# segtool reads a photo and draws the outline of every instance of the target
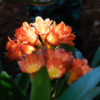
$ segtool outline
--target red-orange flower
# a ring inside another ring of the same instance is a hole
[[[17,43],[15,43],[12,41],[13,42],[9,41],[6,46],[7,51],[8,50],[7,54],[6,54],[8,58],[12,61],[20,58],[21,56],[22,58],[22,54]]]
[[[48,60],[47,61],[47,65],[46,65],[49,75],[50,78],[52,79],[59,78],[63,76],[66,70],[64,66],[62,61],[59,59],[50,59]]]
[[[59,46],[61,42],[62,43],[68,44],[70,45],[74,45],[73,40],[75,39],[75,35],[73,34],[72,33],[72,28],[69,26],[65,26],[64,22],[59,23],[61,24],[56,25],[56,22],[51,20],[48,18],[44,20],[40,17],[36,17],[36,21],[34,23],[28,24],[27,22],[23,22],[21,28],[16,29],[14,36],[14,38],[12,41],[9,37],[9,40],[6,46],[7,51],[8,49],[7,56],[10,60],[18,60],[18,63],[22,71],[22,72],[29,73],[34,73],[38,71],[45,63],[46,61],[46,67],[48,71],[49,75],[51,79],[58,78],[62,77],[66,72],[70,70],[72,65],[73,59],[73,57],[71,53],[67,53],[64,49],[57,49],[53,50],[51,49],[53,45]],[[40,49],[42,48],[45,48],[45,50]]]
[[[28,55],[27,55],[23,58],[24,59],[18,60],[18,65],[19,65],[22,72],[29,73],[31,74],[37,72],[40,68],[44,66],[45,62],[44,56],[42,52],[42,50],[40,50],[35,53]]]
[[[6,46],[7,51],[8,50],[7,54],[6,54],[8,58],[12,61],[20,58],[24,55],[27,54],[31,54],[34,50],[35,52],[35,48],[31,45],[26,43],[22,43],[18,40],[12,40],[9,38],[8,37],[9,40]]]
[[[50,28],[50,32],[48,33],[47,38],[46,38],[49,43],[57,45],[55,44],[58,44],[63,43],[71,45],[74,45],[73,40],[75,40],[75,36],[76,35],[72,34],[72,28],[69,26],[65,26],[64,22],[59,23],[61,24],[56,25],[56,22],[54,21]],[[55,42],[52,42],[53,41]]]
[[[87,60],[86,59],[82,60],[78,59],[75,59],[73,62],[70,75],[69,74],[68,84],[70,84],[74,81],[78,79],[82,76],[86,74],[87,73],[92,70],[88,65]]]
[[[49,44],[56,45],[59,43],[59,35],[54,32],[55,31],[50,31],[47,36],[46,39]]]
[[[43,43],[49,45],[47,44],[53,45],[57,45],[61,43],[69,44],[70,45],[74,45],[73,40],[75,40],[75,36],[76,35],[72,34],[72,28],[69,26],[65,26],[64,22],[59,23],[61,24],[56,25],[56,22],[54,21],[52,21],[48,18],[44,20],[40,17],[38,17],[40,16],[36,17],[36,19],[35,23],[31,23],[36,29],[38,33],[42,39],[42,41]],[[53,22],[53,24],[51,23]]]
[[[57,50],[48,49],[46,55],[47,60],[46,58],[47,63],[46,66],[50,77],[51,79],[58,78],[62,77],[69,69],[70,67],[71,69],[71,64],[73,60],[73,58],[71,54],[72,53],[68,53],[63,49],[55,49]]]
[[[12,44],[14,44],[18,47],[15,48],[19,47],[19,44],[15,42],[17,41],[20,41],[21,44],[28,44],[28,46],[26,45],[22,45],[25,47],[20,46],[23,48],[21,49],[26,48],[33,48],[38,45],[38,47],[44,46],[45,48],[45,46],[49,47],[47,46],[52,47],[54,45],[59,46],[60,43],[71,44],[69,45],[74,45],[73,40],[75,39],[75,35],[70,32],[72,32],[72,28],[69,26],[65,26],[64,22],[62,22],[59,24],[57,26],[55,21],[53,22],[53,21],[48,18],[44,20],[40,17],[36,17],[36,19],[35,23],[28,24],[27,22],[23,22],[22,26],[21,27],[21,28],[16,29],[14,36],[15,38],[13,39],[14,43]],[[18,55],[20,55],[19,50],[17,52]],[[27,49],[21,51],[27,52],[28,51],[24,51]],[[40,35],[41,39],[39,37]],[[52,25],[52,21],[53,23]],[[16,48],[15,50],[17,50]],[[11,56],[10,58],[12,58]],[[13,49],[13,46],[12,47]]]
[[[23,22],[23,25],[20,27],[22,28],[16,29],[15,35],[14,33],[14,37],[15,37],[23,42],[27,43],[28,42],[32,43],[33,45],[35,43],[38,37],[36,29],[34,27],[30,27],[32,26],[30,25],[26,22]]]

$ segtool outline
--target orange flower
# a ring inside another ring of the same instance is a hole
[[[47,42],[53,45],[57,45],[59,41],[59,35],[52,31],[50,32],[49,33],[46,38]]]
[[[32,54],[33,51],[36,51],[36,48],[29,44],[21,43],[20,48],[21,51],[23,55],[26,54]]]
[[[50,77],[51,79],[58,78],[62,77],[66,72],[67,71],[68,71],[71,66],[72,60],[73,62],[73,58],[71,54],[72,53],[68,53],[63,49],[55,49],[57,50],[48,49],[46,53],[47,62],[46,66]]]
[[[50,20],[49,18],[44,20],[40,17],[38,17],[40,16],[36,17],[36,19],[35,23],[30,23],[34,26],[32,27],[35,27],[42,40],[42,41],[44,44],[48,44],[49,43],[51,45],[57,45],[61,43],[65,43],[70,45],[74,45],[73,40],[75,40],[75,35],[70,32],[72,32],[72,28],[69,26],[65,26],[64,22],[62,22],[59,24],[57,26],[55,20],[54,22]],[[53,22],[53,24],[51,23]]]
[[[38,17],[40,16],[36,17],[36,19],[35,23],[32,23],[33,26],[35,26],[39,33],[40,34],[44,34],[45,32],[45,34],[49,32],[49,28],[51,23],[53,22],[49,20],[51,19],[48,18],[44,20],[40,17]]]
[[[34,50],[35,52],[35,48],[32,46],[28,44],[24,43],[22,43],[18,40],[12,40],[8,37],[9,40],[6,46],[6,48],[8,51],[8,53],[6,54],[8,58],[12,61],[20,58],[25,54],[31,54]]]
[[[52,79],[59,78],[63,76],[66,70],[64,66],[62,61],[59,59],[50,59],[48,60],[47,61],[47,65],[46,65],[49,75],[50,79]]]
[[[22,59],[20,60],[18,60],[18,65],[19,65],[22,72],[29,73],[31,74],[37,72],[40,68],[44,66],[45,62],[43,52],[42,54],[42,50],[41,50],[37,51],[37,52],[33,54],[27,55]]]
[[[69,26],[65,26],[64,22],[59,23],[61,24],[56,25],[56,22],[51,20],[48,18],[44,20],[41,17],[37,16],[36,19],[35,23],[28,24],[27,22],[23,22],[23,23],[21,27],[22,28],[16,29],[14,36],[14,38],[12,41],[9,37],[9,40],[6,46],[7,51],[8,49],[7,57],[11,60],[18,60],[18,63],[22,71],[26,73],[33,73],[37,72],[44,64],[46,60],[47,68],[48,72],[51,79],[63,77],[61,76],[65,74],[65,72],[66,72],[70,70],[72,65],[73,59],[73,57],[71,53],[67,53],[64,49],[54,49],[56,50],[49,49],[54,45],[59,46],[61,42],[62,43],[68,44],[70,45],[74,45],[73,40],[75,39],[75,35],[73,34],[72,33],[72,28]],[[44,50],[40,48],[45,48]]]
[[[11,47],[9,49],[9,50],[6,55],[11,61],[18,59],[23,56],[22,55],[22,54],[18,47],[19,46],[15,43],[11,44]],[[7,45],[10,45],[9,41]]]
[[[21,28],[16,29],[14,36],[16,41],[18,40],[19,41],[22,43],[30,44],[31,45],[40,47],[42,46],[46,47],[45,46],[53,47],[51,46],[54,45],[59,46],[61,42],[62,43],[68,44],[70,45],[74,45],[73,40],[75,39],[75,35],[70,33],[72,32],[72,28],[69,26],[65,26],[64,22],[59,23],[61,24],[56,25],[56,22],[51,20],[48,18],[44,20],[40,17],[38,17],[40,16],[36,17],[36,19],[35,23],[28,24],[27,22],[23,22],[22,26],[21,27]],[[41,36],[41,40],[40,38]]]
[[[15,35],[14,33],[14,37],[15,37],[23,42],[27,43],[28,42],[32,43],[33,45],[35,43],[38,37],[36,29],[34,27],[30,27],[32,26],[30,25],[26,22],[23,22],[23,25],[20,27],[22,28],[16,29]]]
[[[64,22],[59,23],[61,24],[56,25],[56,22],[54,21],[50,28],[50,32],[48,33],[47,38],[46,38],[49,43],[53,44],[57,45],[55,44],[63,43],[71,45],[74,45],[73,40],[75,40],[75,35],[70,32],[72,32],[72,28],[69,26],[65,26]],[[52,42],[53,41],[55,42]]]
[[[87,63],[87,60],[86,59],[82,60],[78,59],[75,59],[73,62],[70,75],[69,74],[68,84],[70,84],[74,81],[78,79],[82,76],[86,74],[87,73],[93,69],[89,67]]]
[[[32,23],[33,26],[36,27],[37,30],[39,35],[40,35],[43,41],[45,41],[46,36],[49,32],[50,24],[53,22],[48,18],[44,20],[40,17],[38,17],[40,16],[36,17],[36,19],[35,23]]]
[[[9,40],[6,46],[6,48],[8,51],[8,53],[6,54],[8,58],[12,61],[12,60],[19,59],[22,55],[21,51],[20,51],[18,43],[16,43],[13,41],[8,37]]]

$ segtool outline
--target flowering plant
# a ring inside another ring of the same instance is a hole
[[[91,68],[99,65],[99,57],[100,59],[99,52],[98,54],[100,48],[98,49],[96,54],[90,67],[87,60],[81,57],[82,55],[79,51],[78,49],[74,48],[75,43],[74,45],[75,36],[72,32],[72,28],[70,26],[66,26],[63,21],[59,24],[56,24],[56,22],[51,20],[48,18],[44,20],[40,17],[36,17],[36,21],[33,23],[28,24],[27,22],[24,22],[21,28],[16,29],[13,40],[9,36],[8,39],[9,41],[7,42],[6,49],[8,51],[6,55],[9,59],[11,61],[12,61],[16,60],[19,67],[22,72],[17,77],[15,81],[13,82],[9,75],[5,72],[0,73],[0,85],[1,89],[0,92],[4,92],[7,96],[1,95],[2,100],[8,99],[9,100],[29,100],[81,100],[92,100],[95,96],[99,94],[100,90],[99,84],[98,87],[96,86],[100,80],[100,72],[99,74],[100,67],[95,68]],[[31,87],[30,85],[31,82]]]

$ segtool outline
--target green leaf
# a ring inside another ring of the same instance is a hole
[[[50,82],[49,78],[48,73],[45,67],[42,68],[37,72],[35,76],[32,80],[32,87],[31,90],[32,88],[31,92],[31,96],[30,100],[50,100]]]
[[[81,100],[86,96],[87,96],[88,93],[91,92],[91,91],[97,84],[100,80],[100,66],[96,68],[91,71],[85,75],[75,82],[65,91],[64,92],[60,97],[58,100]]]
[[[4,71],[2,71],[0,75],[0,77],[9,78],[11,77]]]
[[[15,80],[16,85],[20,88],[23,94],[26,95],[27,89],[28,91],[29,81],[30,83],[29,75],[24,73],[20,73],[20,75],[19,73]]]
[[[4,72],[0,74],[0,100],[26,100],[25,95],[24,97],[20,90],[13,82],[9,76],[9,74],[8,76],[6,72]]]
[[[100,61],[100,46],[99,46],[96,52],[94,57],[93,58],[91,65],[91,67],[95,67],[98,66],[98,62]]]

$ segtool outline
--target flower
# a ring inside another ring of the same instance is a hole
[[[71,53],[67,53],[64,49],[58,49],[52,50],[54,49],[50,49],[44,48],[46,49],[42,49],[38,50],[31,54],[26,55],[20,59],[18,60],[18,64],[20,67],[21,71],[27,73],[31,74],[35,73],[42,67],[44,66],[42,65],[46,65],[46,66],[50,79],[53,79],[62,77],[66,72],[70,70],[73,59],[73,57]]]
[[[72,34],[72,28],[69,26],[65,26],[64,22],[59,23],[61,24],[56,25],[56,22],[51,20],[48,18],[44,20],[40,17],[38,17],[40,16],[36,17],[36,19],[35,23],[31,23],[31,26],[32,24],[34,28],[35,27],[42,40],[43,43],[49,45],[47,44],[53,45],[57,45],[61,43],[70,44],[68,45],[73,45],[75,44],[71,41],[75,40],[75,36],[76,35]]]
[[[48,18],[44,20],[40,17],[38,17],[40,16],[36,17],[36,21],[34,23],[28,24],[27,22],[23,22],[22,26],[21,27],[21,28],[16,29],[14,36],[14,38],[12,41],[9,37],[9,40],[6,46],[7,51],[8,49],[7,57],[11,60],[15,60],[20,58],[24,55],[28,54],[32,54],[32,52],[37,50],[41,48],[41,47],[48,48],[48,49],[55,45],[58,46],[61,44],[59,43],[66,43],[64,44],[74,45],[74,43],[72,42],[75,38],[75,35],[70,32],[72,32],[72,28],[69,26],[65,26],[64,22],[59,23],[61,24],[56,25],[56,22],[51,20]],[[40,38],[41,36],[41,40]]]
[[[62,43],[68,44],[74,46],[72,45],[76,45],[71,41],[75,40],[75,36],[76,35],[72,34],[72,28],[69,26],[65,26],[64,22],[59,23],[61,24],[56,25],[56,22],[54,21],[50,28],[50,32],[48,33],[47,38],[46,38],[49,43],[54,45]]]
[[[14,35],[14,37],[15,37],[21,41],[21,42],[30,43],[34,44],[36,41],[38,37],[36,30],[34,27],[30,27],[32,26],[27,23],[27,22],[23,22],[23,26],[22,24],[21,28],[16,29],[16,31]]]
[[[54,46],[59,47],[60,43],[66,43],[64,44],[74,45],[73,40],[75,39],[75,35],[73,34],[72,33],[72,29],[70,26],[66,26],[63,21],[57,25],[55,21],[53,21],[48,18],[44,20],[41,17],[37,16],[35,22],[33,23],[28,24],[27,22],[23,22],[22,26],[20,28],[16,29],[13,40],[11,40],[8,36],[8,40],[9,40],[6,46],[7,51],[8,49],[7,56],[11,61],[16,60],[17,60],[22,72],[29,73],[33,73],[37,72],[45,63],[48,72],[51,79],[59,78],[63,76],[66,72],[70,70],[73,60],[73,58],[72,54],[67,52],[63,49],[54,49],[56,50],[50,49]]]
[[[8,58],[12,61],[18,59],[20,59],[23,55],[27,54],[31,54],[32,52],[36,50],[35,47],[32,46],[32,45],[25,43],[21,43],[20,40],[12,40],[8,37],[9,40],[7,44],[6,45],[6,49],[8,50],[7,54],[6,54]]]
[[[7,52],[6,56],[12,61],[20,58],[21,56],[22,58],[22,54],[19,48],[18,44],[13,41],[9,41],[6,46],[6,49],[10,51],[8,52]]]
[[[19,60],[18,61],[18,65],[19,65],[22,72],[32,74],[37,72],[40,68],[44,66],[45,62],[44,56],[42,52],[42,50],[40,50],[32,54],[28,55],[27,55],[21,59]]]
[[[47,70],[49,74],[50,79],[52,79],[59,78],[63,76],[66,70],[64,66],[62,61],[59,59],[51,59],[47,60],[47,66],[46,64]]]
[[[49,77],[52,79],[59,78],[63,76],[69,69],[71,66],[71,64],[73,60],[73,55],[72,57],[71,53],[67,53],[64,49],[57,49],[53,50],[51,49],[47,49],[46,55],[46,59],[47,65],[46,63],[47,70],[49,74]]]
[[[53,21],[48,18],[44,20],[40,17],[38,17],[40,16],[36,17],[36,19],[34,23],[31,23],[31,25],[32,25],[37,29],[38,33],[42,39],[43,43],[45,40],[46,36],[49,32],[50,26],[52,22]]]
[[[64,22],[62,22],[58,24],[56,24],[56,22],[51,20],[48,18],[44,20],[41,17],[37,16],[35,22],[33,23],[28,24],[27,22],[23,22],[22,26],[15,31],[14,38],[10,39],[12,38],[8,37],[8,41],[9,40],[6,45],[6,50],[8,51],[6,55],[11,61],[16,60],[17,60],[17,64],[19,65],[20,70],[24,73],[25,73],[29,74],[31,81],[31,82],[33,86],[35,75],[38,74],[39,74],[40,80],[36,79],[37,82],[38,80],[39,86],[38,84],[36,88],[41,88],[39,87],[46,84],[41,84],[41,75],[43,76],[47,74],[48,72],[48,75],[46,75],[50,77],[45,77],[46,79],[43,78],[42,80],[47,81],[47,88],[45,89],[46,91],[50,90],[51,92],[50,97],[50,99],[55,99],[58,95],[60,93],[65,92],[64,87],[59,89],[59,85],[67,86],[66,87],[67,90],[68,88],[71,90],[69,86],[70,86],[71,83],[77,80],[81,77],[86,74],[93,69],[91,68],[90,68],[86,59],[80,60],[82,59],[76,59],[72,54],[72,52],[68,52],[67,47],[69,45],[74,46],[75,44],[72,42],[75,40],[75,36],[72,32],[72,28],[70,26],[66,26]],[[51,79],[51,83],[53,82],[51,90],[50,89],[50,86],[49,81],[47,78]],[[65,44],[69,44],[67,45],[66,46],[66,50],[61,48],[64,46],[65,47],[64,43]],[[41,68],[45,67],[47,72],[44,72]],[[33,94],[32,92],[30,96],[32,97]],[[73,47],[69,48],[72,49],[73,49]],[[38,91],[35,88],[36,92]],[[42,90],[44,89],[42,86]],[[39,70],[40,74],[38,72]],[[43,71],[42,73],[40,72]],[[58,80],[53,80],[56,79]],[[43,95],[45,94],[44,92]]]
[[[50,31],[47,36],[46,39],[48,43],[46,44],[50,43],[49,44],[53,45],[57,45],[59,42],[59,38],[58,33],[57,35],[54,31]]]
[[[78,79],[93,69],[91,68],[90,68],[88,64],[86,59],[80,60],[82,59],[74,59],[73,64],[72,62],[71,72],[69,76],[68,83],[69,84],[70,84],[74,81]]]
[[[32,25],[36,27],[36,28],[39,33],[40,34],[44,34],[45,32],[45,34],[49,32],[49,28],[52,22],[53,21],[48,18],[44,20],[40,17],[38,17],[40,16],[36,17],[35,23],[32,23]]]

